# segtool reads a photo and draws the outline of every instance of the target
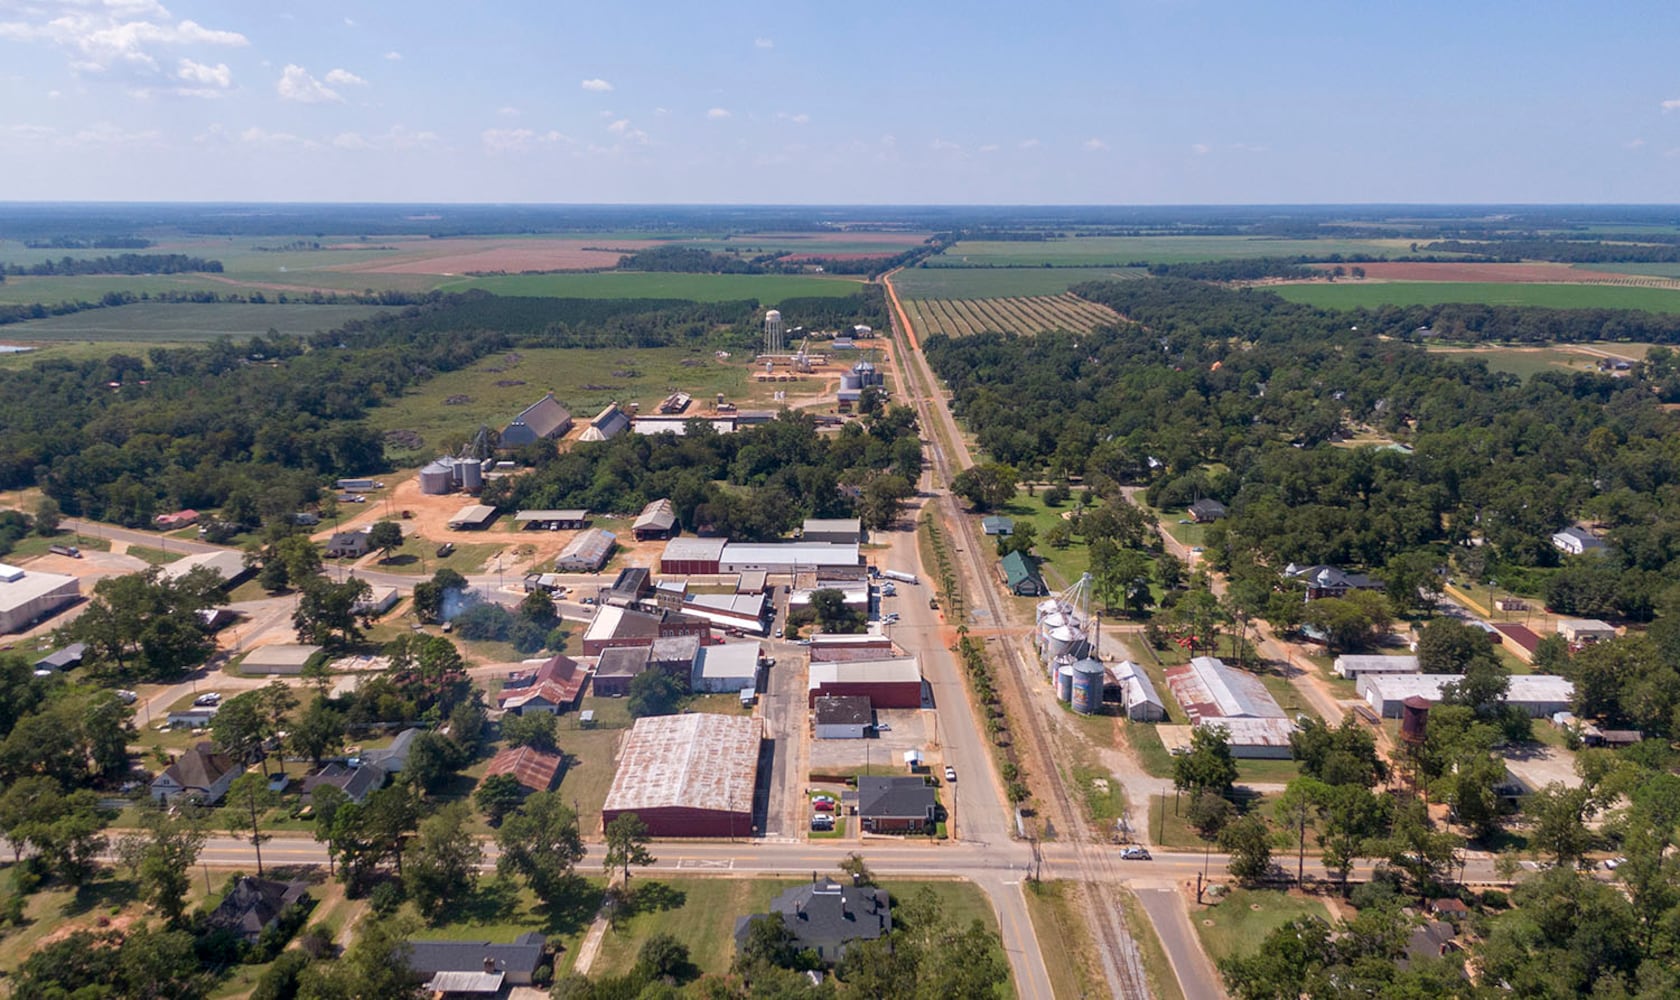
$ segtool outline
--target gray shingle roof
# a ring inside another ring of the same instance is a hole
[[[920,777],[877,777],[865,776],[858,778],[857,791],[859,816],[882,818],[912,818],[933,821],[937,803],[935,791]]]
[[[748,925],[755,918],[780,918],[797,940],[799,947],[815,950],[824,961],[832,962],[840,958],[848,942],[877,939],[888,933],[892,928],[890,899],[886,891],[871,887],[858,887],[826,880],[789,889],[771,901],[771,913],[745,916],[737,919],[735,933],[738,948],[745,939]]]

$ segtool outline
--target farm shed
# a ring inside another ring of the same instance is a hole
[[[573,425],[572,414],[555,399],[551,391],[517,415],[502,431],[500,441],[502,448],[512,448],[564,435]]]
[[[590,423],[580,436],[579,441],[592,442],[607,441],[625,432],[630,426],[630,417],[614,402],[605,407]]]
[[[311,658],[322,651],[322,647],[318,645],[288,644],[274,644],[255,648],[250,651],[240,665],[241,672],[248,674],[300,675]]]
[[[760,737],[758,722],[748,717],[693,713],[638,719],[624,739],[617,769],[603,806],[602,821],[605,826],[624,813],[636,813],[653,837],[720,837],[751,834],[754,793],[757,784]]]
[[[1167,716],[1164,704],[1150,680],[1141,667],[1128,659],[1107,667],[1112,685],[1115,689],[1113,698],[1121,704],[1123,713],[1132,721],[1155,722],[1164,720]]]
[[[449,519],[448,525],[451,530],[481,530],[487,528],[497,515],[496,507],[473,503],[464,507]]]
[[[555,559],[555,567],[557,572],[597,572],[606,564],[616,544],[616,534],[599,528],[591,528],[575,536]]]
[[[512,775],[523,786],[534,792],[548,791],[552,786],[564,763],[561,755],[538,750],[528,746],[506,748],[497,753],[486,767],[484,778],[507,774]]]
[[[632,526],[632,533],[637,541],[668,539],[677,531],[677,514],[671,500],[662,498],[648,503],[639,514]]]
[[[514,520],[523,529],[552,530],[568,530],[581,529],[587,526],[588,511],[584,509],[541,509],[539,510],[523,510],[516,512]]]
[[[678,537],[668,542],[662,555],[659,570],[662,575],[717,575],[720,571],[720,561],[729,540],[722,538],[696,538]]]

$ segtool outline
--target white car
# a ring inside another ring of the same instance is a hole
[[[944,769],[945,780],[948,782],[954,782],[957,780],[957,776],[954,767],[947,765]]]
[[[1121,859],[1128,860],[1138,860],[1147,861],[1152,860],[1150,853],[1145,847],[1125,847],[1120,853]]]

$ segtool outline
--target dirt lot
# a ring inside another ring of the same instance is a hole
[[[1324,272],[1338,266],[1364,268],[1367,280],[1393,281],[1482,282],[1521,283],[1535,282],[1550,283],[1584,283],[1606,281],[1623,282],[1629,275],[1577,269],[1568,264],[1547,262],[1519,263],[1390,261],[1353,264],[1315,264],[1309,265]]]
[[[457,238],[418,242],[397,256],[383,255],[377,260],[336,266],[332,270],[360,273],[448,275],[478,272],[502,271],[515,273],[527,271],[589,270],[614,267],[622,255],[660,244],[647,240],[483,239]]]

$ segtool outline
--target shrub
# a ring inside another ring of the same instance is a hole
[[[374,913],[380,916],[388,916],[399,908],[404,900],[404,894],[399,884],[394,881],[386,880],[375,887],[369,897],[370,906]]]

